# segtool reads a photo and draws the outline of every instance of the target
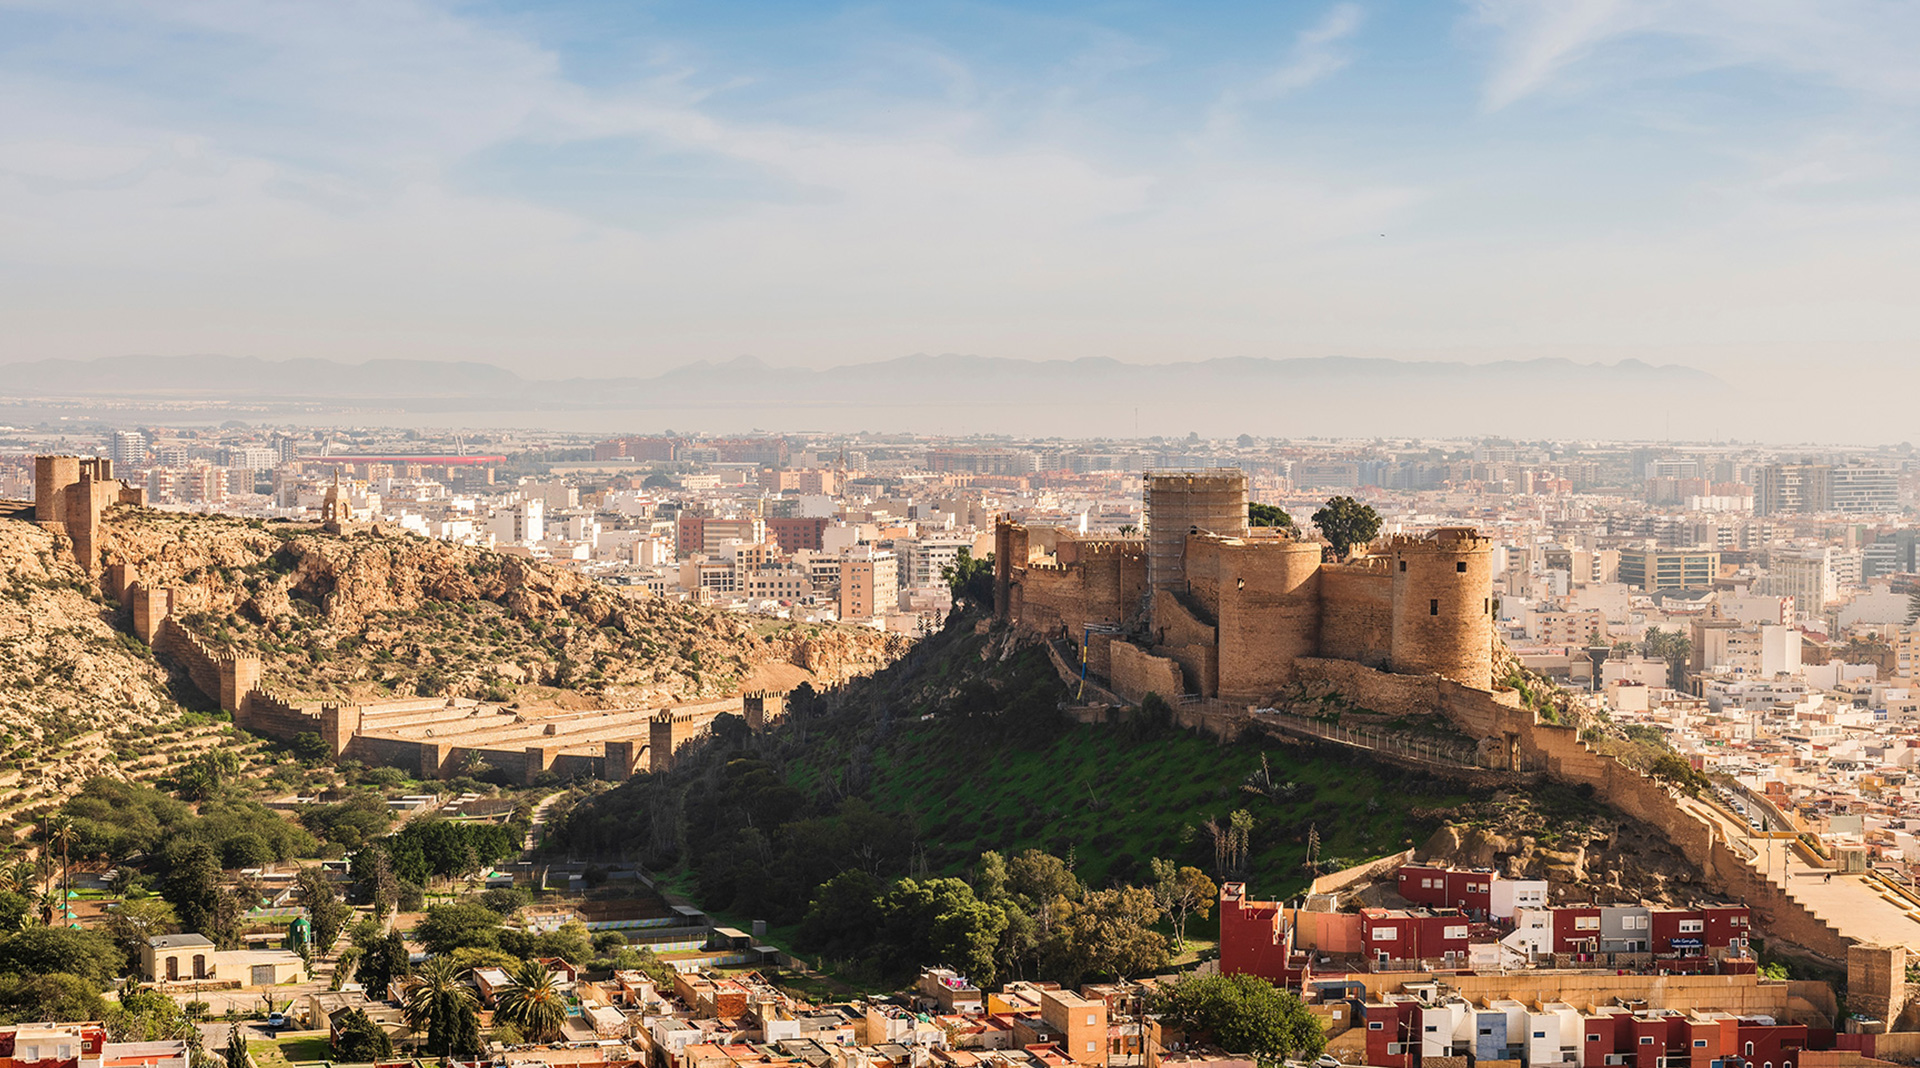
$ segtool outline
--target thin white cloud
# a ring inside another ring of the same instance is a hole
[[[1343,69],[1350,63],[1351,57],[1340,45],[1357,32],[1363,21],[1363,10],[1356,3],[1340,3],[1333,6],[1319,22],[1298,35],[1285,63],[1249,87],[1243,94],[1250,99],[1270,99],[1294,92],[1325,79]]]
[[[1474,21],[1492,33],[1493,61],[1482,91],[1486,109],[1495,111],[1573,79],[1579,73],[1593,71],[1599,88],[1616,81],[1741,66],[1757,67],[1907,104],[1920,99],[1920,70],[1910,58],[1920,43],[1920,6],[1879,0],[1469,0]],[[1630,54],[1631,45],[1652,41],[1678,46],[1654,57]],[[1594,73],[1604,55],[1621,59]]]

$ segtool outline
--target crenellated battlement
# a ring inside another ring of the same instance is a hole
[[[1135,636],[1122,663],[1113,657],[1113,642],[1088,643],[1087,663],[1108,676],[1123,695],[1135,697],[1178,684],[1178,693],[1250,701],[1269,699],[1292,681],[1301,658],[1335,658],[1408,675],[1438,675],[1475,689],[1491,689],[1493,634],[1490,539],[1465,526],[1389,536],[1346,562],[1324,562],[1322,545],[1285,531],[1247,526],[1246,477],[1238,470],[1148,473],[1146,540],[1076,538],[1069,531],[1029,529],[1004,517],[996,524],[995,598],[997,618],[1032,632],[1079,641],[1091,628],[1118,628]]]

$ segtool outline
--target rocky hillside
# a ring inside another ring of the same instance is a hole
[[[372,700],[393,696],[453,694],[587,706],[656,703],[719,695],[757,687],[787,688],[804,681],[837,681],[881,667],[897,654],[894,639],[865,628],[766,623],[655,599],[636,599],[572,573],[518,557],[399,534],[330,535],[302,525],[118,508],[108,517],[101,542],[102,562],[131,562],[144,582],[190,586],[197,600],[183,621],[211,645],[261,657],[268,688],[296,699]]]
[[[198,723],[175,701],[176,683],[139,641],[111,626],[114,610],[59,548],[55,538],[28,521],[0,516],[0,797],[0,832],[16,832],[26,820],[97,775],[136,776],[154,771],[146,759],[168,748],[229,744],[213,723]]]
[[[1546,880],[1554,903],[1643,900],[1676,905],[1715,897],[1704,883],[1698,865],[1652,828],[1584,800],[1576,789],[1554,787],[1522,793],[1499,792],[1487,800],[1459,807],[1448,813],[1449,823],[1427,840],[1420,850],[1420,857],[1464,866],[1493,868],[1509,878]]]

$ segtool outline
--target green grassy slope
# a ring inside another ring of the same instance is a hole
[[[1012,745],[985,752],[933,722],[907,732],[896,747],[877,759],[871,798],[878,808],[914,814],[932,867],[958,870],[984,850],[1044,849],[1061,856],[1072,850],[1082,877],[1092,885],[1143,880],[1152,857],[1177,858],[1212,871],[1215,851],[1203,826],[1210,818],[1225,826],[1230,812],[1243,808],[1255,817],[1245,878],[1262,894],[1292,894],[1305,885],[1308,830],[1317,826],[1323,870],[1402,850],[1440,826],[1439,812],[1477,798],[1461,787],[1365,762],[1350,762],[1339,750],[1298,748],[1268,738],[1223,746],[1210,736],[1170,729],[1148,735],[1109,726],[1069,726],[1043,745]],[[1259,770],[1264,752],[1273,781],[1298,785],[1284,802],[1240,787]]]

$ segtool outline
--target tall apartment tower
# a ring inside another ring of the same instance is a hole
[[[123,470],[129,470],[146,465],[148,453],[148,444],[145,434],[138,430],[118,430],[113,432],[111,440],[110,456],[114,465]]]

